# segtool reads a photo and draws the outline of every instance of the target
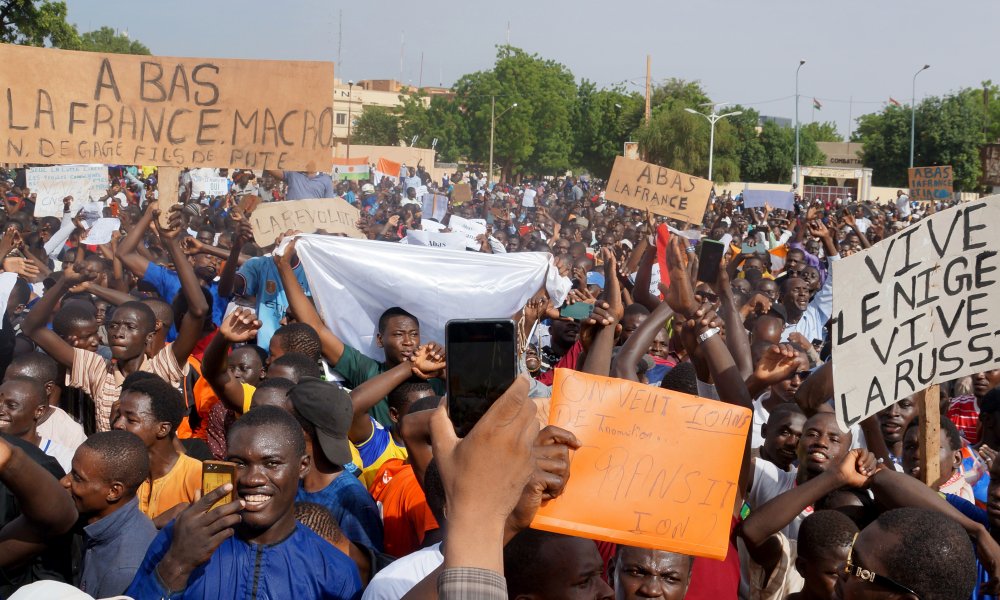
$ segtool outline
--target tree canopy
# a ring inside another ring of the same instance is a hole
[[[0,42],[36,46],[48,46],[61,49],[133,54],[150,54],[149,49],[141,43],[116,32],[111,27],[102,27],[97,30],[81,34],[73,24],[67,21],[67,6],[62,0],[0,0]]]

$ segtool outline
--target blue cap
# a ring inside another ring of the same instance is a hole
[[[587,285],[598,285],[602,290],[605,286],[605,277],[601,272],[592,271],[587,273]]]

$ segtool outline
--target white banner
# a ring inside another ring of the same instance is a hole
[[[402,241],[410,245],[434,247],[466,252],[466,239],[463,234],[454,232],[450,233],[444,233],[432,231],[416,230],[412,229],[407,231],[407,236]]]
[[[26,185],[37,197],[34,213],[34,217],[52,216],[61,217],[64,209],[63,199],[68,196],[73,196],[74,200],[71,210],[76,210],[89,201],[99,199],[107,193],[109,186],[107,166],[98,164],[78,164],[42,167],[32,167],[26,170]]]
[[[465,252],[444,252],[436,248],[311,234],[298,236],[296,249],[306,272],[312,295],[325,322],[339,338],[368,356],[382,361],[384,352],[376,345],[377,321],[386,309],[397,305],[415,315],[420,321],[422,341],[444,342],[444,328],[447,320],[463,318],[509,318],[522,308],[527,301],[544,286],[557,307],[563,303],[570,287],[569,279],[560,277],[550,254],[529,252],[500,255]]]
[[[844,428],[932,384],[944,382],[978,372],[1000,368],[1000,236],[996,233],[1000,217],[1000,196],[993,196],[948,209],[916,224],[862,252],[832,263],[834,282],[832,336],[833,340],[835,407],[838,419]]]
[[[450,218],[448,226],[456,233],[462,233],[466,238],[466,247],[473,250],[479,250],[481,246],[480,242],[476,241],[477,236],[486,234],[486,228],[485,221],[477,219],[466,219],[453,214]]]

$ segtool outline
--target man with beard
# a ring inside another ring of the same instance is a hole
[[[179,292],[181,285],[177,272],[165,266],[154,263],[138,253],[137,249],[153,219],[157,204],[148,205],[145,213],[136,224],[133,231],[121,242],[118,252],[124,265],[143,281],[153,286],[161,297],[167,302],[172,302]],[[192,266],[197,277],[199,284],[211,294],[211,320],[216,326],[220,325],[230,298],[219,294],[219,283],[216,279],[219,272],[220,259],[204,251],[186,256]],[[234,271],[238,266],[238,261],[227,261],[227,266]]]
[[[136,598],[172,597],[226,599],[247,598],[327,598],[352,599],[360,596],[361,584],[357,568],[349,558],[295,519],[293,507],[300,480],[310,468],[304,435],[296,418],[281,409],[270,405],[251,409],[234,423],[228,434],[228,460],[237,464],[236,480],[207,494],[184,511],[154,539],[138,572],[126,594]],[[236,499],[213,509],[213,505],[233,492]]]

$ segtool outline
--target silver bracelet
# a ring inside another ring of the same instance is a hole
[[[698,336],[699,342],[704,343],[710,338],[720,333],[720,328],[714,327],[705,331]]]

